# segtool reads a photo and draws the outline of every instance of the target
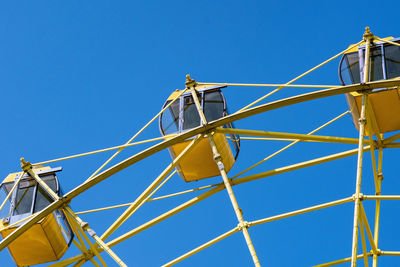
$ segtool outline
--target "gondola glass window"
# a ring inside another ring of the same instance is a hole
[[[9,245],[8,248],[15,262],[19,266],[25,266],[44,263],[58,260],[62,257],[68,248],[73,238],[73,234],[62,210],[56,210],[26,231]],[[0,234],[4,238],[10,234],[21,225],[20,221],[27,218],[33,214],[42,210],[54,201],[52,198],[33,178],[26,174],[20,180],[21,172],[9,174],[0,186],[1,196],[2,203],[17,182],[16,189],[12,192],[1,212]],[[55,193],[61,196],[61,191],[56,173],[62,168],[38,167],[33,170]]]
[[[163,112],[160,118],[160,130],[163,135],[176,134],[192,129],[201,125],[201,120],[192,96],[190,92],[185,92]],[[186,181],[193,181],[215,176],[219,175],[219,170],[213,159],[211,148],[208,139],[204,137],[180,163],[177,167],[179,175]],[[206,118],[208,122],[216,120],[227,115],[227,108],[225,99],[221,91],[219,86],[204,86],[202,87],[196,87],[197,95]],[[235,162],[240,148],[240,141],[239,136],[233,135],[226,136],[220,133],[213,135],[217,146],[222,156],[226,171],[230,170]],[[168,148],[173,159],[189,144],[191,140],[187,140]],[[165,108],[174,99],[178,96],[181,91],[175,91],[168,99],[164,105]],[[233,128],[231,124],[223,126]]]
[[[370,107],[373,112],[370,112],[376,122],[377,127],[370,129],[366,128],[365,134],[368,134],[370,130],[372,134],[378,134],[398,130],[400,130],[400,117],[396,115],[400,113],[400,104],[399,87],[394,88],[382,88],[374,89],[369,95],[369,103]],[[400,47],[395,45],[382,42],[374,42],[370,49],[370,64],[369,81],[385,80],[395,78],[400,76]],[[357,51],[350,51],[343,56],[339,66],[339,77],[342,85],[346,85],[359,83],[364,80],[365,58],[365,45],[359,47]],[[358,120],[360,116],[361,104],[361,93],[353,92],[346,95],[350,107],[352,111],[353,121],[358,130]],[[385,39],[400,44],[400,38],[394,39],[390,37]]]

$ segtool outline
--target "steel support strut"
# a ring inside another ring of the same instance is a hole
[[[238,227],[242,232],[244,236],[255,266],[259,267],[261,266],[258,259],[257,255],[251,240],[248,230],[250,224],[243,219],[242,211],[239,207],[231,186],[230,181],[226,173],[222,158],[213,139],[212,134],[208,134],[207,136],[209,140],[213,155],[215,161],[218,166],[220,173],[223,179],[224,184],[227,191],[236,215],[239,222]],[[187,76],[187,87],[190,87],[190,90],[197,109],[203,125],[207,125],[207,121],[196,93],[194,80],[190,80],[190,76]]]
[[[359,122],[359,142],[358,155],[357,166],[356,187],[355,196],[354,194],[355,202],[354,212],[353,227],[352,250],[351,266],[356,267],[357,261],[358,230],[358,223],[360,215],[360,206],[362,198],[361,189],[362,172],[363,158],[363,141],[365,132],[366,116],[366,108],[368,101],[368,93],[363,91],[362,97],[362,101],[361,112]],[[364,35],[365,45],[366,49],[365,50],[363,84],[367,83],[369,80],[369,72],[370,48],[371,42],[373,39],[373,34],[370,32],[368,26]]]

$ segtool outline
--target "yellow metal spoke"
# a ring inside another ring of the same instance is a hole
[[[346,198],[330,202],[310,207],[290,212],[285,213],[254,221],[250,222],[250,226],[253,226],[261,224],[278,220],[298,215],[313,211],[319,210],[321,209],[330,207],[350,202],[354,201],[352,197],[347,197],[349,198]]]
[[[346,258],[330,262],[322,264],[312,266],[315,267],[325,267],[332,266],[345,263],[347,262],[351,262],[352,258],[353,257],[350,257]],[[356,259],[362,259],[364,256],[364,254],[361,254],[356,256]],[[368,257],[372,257],[373,255],[372,253],[368,253],[367,255]]]
[[[288,84],[264,84],[244,83],[228,83],[200,82],[196,82],[196,85],[209,85],[228,86],[236,86],[255,87],[285,87],[304,88],[331,88],[339,86],[337,85],[308,85]]]
[[[196,188],[182,191],[180,192],[175,193],[166,195],[153,198],[149,198],[148,201],[152,201],[159,200],[167,198],[176,196],[185,194],[190,193],[197,191],[206,189],[215,187],[219,185],[221,185],[221,183],[216,184],[210,185],[209,185]]]
[[[235,233],[240,232],[239,227],[236,227],[225,233],[194,249],[175,259],[161,266],[166,267],[171,266],[193,255],[210,246],[226,238]]]
[[[164,179],[179,163],[195,146],[201,140],[202,136],[201,134],[191,141],[191,142],[173,161],[151,184],[126,210],[106,231],[102,234],[101,239],[104,240],[108,237],[126,221],[145,201],[148,196]]]
[[[383,39],[376,36],[374,36],[376,40],[390,44],[397,46],[400,46],[400,44],[398,43]]]
[[[367,267],[369,266],[368,259],[368,255],[367,251],[366,244],[365,236],[363,223],[362,219],[359,219],[359,226],[361,235],[362,245],[363,253],[364,263],[365,267]]]
[[[270,155],[262,160],[244,170],[239,173],[231,178],[232,179],[236,178],[252,169],[268,160],[286,150],[294,145],[299,142],[301,141],[299,140],[298,139],[293,142],[275,152]],[[322,125],[318,127],[312,131],[307,134],[307,135],[311,135],[327,126],[346,115],[346,114],[350,113],[350,111],[346,111],[333,119]],[[243,139],[243,137],[240,138]]]
[[[369,225],[368,220],[366,216],[366,214],[363,206],[361,202],[360,207],[360,211],[361,219],[362,219],[365,226],[365,228],[372,250],[374,254],[378,254],[378,249],[375,245],[374,239]]]
[[[240,129],[224,128],[218,128],[214,130],[216,132],[230,134],[244,135],[255,136],[269,137],[286,138],[304,141],[324,142],[331,143],[357,144],[358,144],[358,139],[353,138],[337,137],[325,136],[321,136],[305,134],[288,133],[278,132],[267,131],[249,130]],[[365,138],[364,142],[366,145],[369,141]]]

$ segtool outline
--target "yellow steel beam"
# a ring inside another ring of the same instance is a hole
[[[104,242],[104,241],[95,234],[91,236],[95,239],[95,240],[101,247],[101,248],[109,254],[115,261],[119,266],[123,267],[127,267],[127,265],[111,250]]]
[[[380,217],[380,211],[381,201],[380,199],[376,199],[375,209],[375,213],[374,234],[374,243],[376,247],[378,247],[379,237]],[[379,147],[378,162],[378,171],[377,169],[378,177],[378,183],[376,187],[376,190],[375,195],[380,196],[381,194],[381,188],[383,177],[382,171],[383,155],[383,147]],[[378,261],[378,255],[374,253],[373,260],[373,267],[377,267]]]
[[[363,198],[369,200],[367,199],[380,200],[400,200],[400,195],[363,195]]]
[[[376,36],[375,37],[376,40],[391,44],[396,46],[400,46],[400,44],[398,43],[393,42],[388,40],[383,39]]]
[[[298,215],[313,211],[314,211],[330,207],[350,202],[354,201],[352,197],[348,197],[346,198],[345,198],[326,203],[317,205],[310,207],[298,210],[277,215],[262,219],[257,220],[250,222],[249,221],[250,226],[253,226],[261,224],[278,220]]]
[[[380,253],[381,255],[390,256],[400,256],[400,251],[381,251]]]
[[[361,191],[362,171],[363,161],[363,142],[365,129],[366,117],[366,111],[368,100],[368,95],[365,91],[362,95],[362,99],[361,112],[359,122],[359,147],[357,163],[356,189],[355,192],[355,203],[354,212],[353,227],[352,250],[352,255],[351,266],[356,267],[357,263],[357,256],[358,234],[358,228],[359,212],[361,203],[361,199],[360,195]],[[363,37],[365,41],[365,54],[364,63],[363,84],[367,83],[369,80],[370,56],[370,47],[373,40],[373,34],[370,32],[368,27],[367,27]]]
[[[384,148],[400,148],[400,143],[390,143],[385,145],[384,144]]]
[[[368,220],[366,216],[366,214],[363,206],[361,202],[360,207],[360,211],[361,219],[362,219],[365,226],[365,228],[373,253],[378,255],[378,249],[375,245],[374,239],[369,225]]]
[[[351,266],[356,267],[357,263],[357,259],[358,233],[358,227],[359,213],[361,202],[361,185],[362,177],[363,155],[363,149],[364,130],[366,119],[365,117],[366,103],[368,95],[365,92],[362,97],[362,103],[361,114],[359,122],[359,143],[357,165],[356,188],[354,196],[355,196],[353,227],[352,250],[352,257]],[[369,42],[368,45],[369,48]]]
[[[226,189],[237,218],[239,223],[238,227],[239,227],[243,234],[247,245],[253,260],[255,267],[260,267],[261,266],[253,244],[250,236],[248,230],[249,226],[248,222],[245,221],[243,217],[243,213],[238,204],[230,183],[230,181],[226,173],[222,159],[222,158],[211,135],[208,135],[210,143],[213,153],[214,159],[218,166]]]
[[[304,88],[330,88],[337,87],[337,85],[309,85],[289,84],[263,84],[243,83],[224,83],[206,82],[196,82],[196,85],[209,85],[228,86],[236,86],[255,87],[285,87]]]
[[[338,137],[324,136],[312,135],[302,134],[290,133],[274,132],[268,131],[248,130],[242,129],[222,128],[215,129],[215,132],[229,134],[246,135],[251,136],[272,137],[293,139],[303,141],[311,141],[320,142],[335,143],[358,144],[358,139],[352,138]],[[369,141],[365,138],[364,142],[366,145]]]
[[[175,259],[161,266],[166,267],[171,266],[193,255],[210,246],[222,240],[239,231],[239,227],[236,227],[225,233],[194,249]]]
[[[22,225],[11,234],[0,242],[0,251],[6,247],[16,238],[33,225],[55,210],[68,203],[74,198],[100,182],[106,179],[116,173],[134,164],[139,161],[152,155],[172,145],[183,141],[198,134],[205,133],[217,127],[222,126],[228,123],[245,118],[271,110],[290,105],[307,101],[341,94],[359,90],[368,90],[376,88],[389,87],[400,85],[400,79],[392,79],[388,80],[370,82],[366,84],[360,84],[345,86],[317,91],[275,101],[252,108],[242,112],[238,112],[208,123],[207,125],[194,128],[162,142],[140,152],[98,174],[90,180],[83,183],[64,195],[63,197],[51,204]]]
[[[58,262],[50,265],[47,267],[62,267],[67,266],[71,264],[79,261],[83,259],[84,257],[84,255],[79,255],[72,257]]]
[[[221,183],[217,184],[216,184],[204,186],[192,189],[182,191],[166,195],[153,198],[149,198],[148,201],[152,201],[159,200],[163,199],[180,195],[188,193],[191,193],[197,191],[206,189],[215,187],[221,184]]]
[[[384,140],[384,144],[386,145],[392,143],[392,142],[397,140],[400,139],[400,133],[396,133],[398,134],[394,134],[394,135],[389,137],[385,139]]]
[[[338,57],[355,47],[356,47],[364,42],[363,40],[349,47],[343,51],[325,61],[309,70],[298,76],[290,81],[284,85],[279,87],[267,94],[253,102],[243,108],[239,110],[239,112],[247,109],[261,101],[274,93],[282,89],[286,86],[292,83],[308,74],[322,66]]]
[[[89,245],[90,249],[90,251],[94,253],[101,263],[102,265],[106,267],[107,265],[101,256],[98,250],[86,235],[83,228],[82,227],[76,220],[76,218],[70,208],[67,207],[65,210],[66,210],[65,214],[68,219],[68,217],[70,218],[69,222],[71,225],[71,227],[75,227],[80,233],[81,235]],[[90,256],[89,261],[91,258]]]
[[[360,218],[359,220],[359,224],[361,236],[362,244],[363,253],[364,263],[365,267],[369,267],[368,258],[368,252],[367,252],[365,236],[363,222]]]
[[[104,240],[108,237],[126,221],[136,210],[138,208],[143,204],[148,196],[165,178],[168,174],[174,170],[174,169],[179,163],[195,146],[201,139],[203,135],[199,135],[195,138],[191,142],[165,169],[143,192],[125,211],[102,235],[100,239]]]
[[[352,257],[347,257],[349,258],[346,258],[330,262],[322,264],[312,266],[315,267],[325,267],[332,266],[349,262],[352,260]],[[363,258],[365,256],[362,254],[358,255],[357,254],[356,258],[359,259]],[[372,253],[368,253],[367,255],[368,257],[372,257],[373,255]]]
[[[225,170],[224,164],[220,153],[211,134],[207,135],[212,150],[215,163],[217,164],[226,189],[237,218],[239,223],[240,230],[242,231],[255,266],[260,267],[261,266],[247,228],[248,228],[247,222],[244,221],[242,210],[240,209],[235,196],[232,189],[229,179]],[[190,86],[191,93],[193,98],[199,115],[202,121],[202,125],[207,125],[207,121],[201,106],[194,86]]]
[[[374,180],[376,191],[377,192],[379,191],[378,180],[379,180],[378,175],[376,164],[375,149],[375,145],[373,141],[373,137],[371,123],[371,117],[369,112],[368,111],[366,115],[367,119],[367,124],[369,136],[369,141],[371,157],[373,173]],[[381,147],[382,147],[382,141],[379,137],[378,142],[378,146]],[[369,106],[370,108],[370,101],[368,101],[367,109]],[[376,136],[380,136],[379,132],[376,132]]]
[[[282,148],[276,151],[268,156],[262,160],[256,163],[232,177],[232,179],[238,177],[252,169],[268,160],[286,150],[298,143],[301,140],[296,140],[294,141]],[[349,113],[350,113],[350,111],[346,111],[333,119],[322,125],[316,128],[312,131],[307,134],[308,135],[314,134],[316,132],[320,130],[339,119]],[[241,139],[244,139],[242,136]]]

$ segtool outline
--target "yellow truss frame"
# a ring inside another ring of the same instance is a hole
[[[400,139],[400,133],[386,138],[378,134],[375,141],[372,136],[364,137],[364,127],[370,127],[368,133],[373,133],[376,123],[373,111],[369,106],[368,94],[372,89],[379,88],[400,86],[400,78],[382,81],[368,82],[369,64],[366,64],[363,83],[345,86],[311,85],[293,85],[292,83],[359,45],[366,44],[365,62],[369,62],[370,52],[370,45],[374,40],[399,45],[373,35],[367,27],[363,40],[355,44],[285,84],[259,84],[213,83],[196,82],[188,76],[185,89],[143,127],[125,144],[113,147],[32,164],[21,159],[22,170],[32,176],[53,198],[54,202],[41,211],[14,224],[22,223],[15,231],[0,242],[0,252],[33,225],[57,209],[63,210],[76,238],[73,243],[83,253],[60,261],[50,266],[66,266],[72,264],[79,266],[89,260],[96,266],[107,266],[100,253],[105,251],[119,266],[127,266],[110,248],[195,204],[217,193],[226,189],[238,221],[238,226],[218,236],[206,243],[163,265],[170,266],[238,232],[242,232],[255,266],[261,266],[250,237],[249,228],[258,225],[354,201],[354,215],[352,249],[351,257],[316,266],[331,266],[348,262],[354,267],[359,259],[364,259],[364,265],[368,266],[368,257],[373,257],[373,267],[378,265],[378,257],[383,255],[400,256],[400,251],[383,251],[379,249],[379,228],[381,200],[400,200],[400,195],[381,195],[382,176],[383,149],[400,147],[395,141]],[[240,184],[350,156],[358,155],[355,193],[345,198],[253,221],[245,221],[234,194],[232,187]],[[362,105],[359,123],[359,139],[314,135],[317,131],[334,122],[351,111],[345,112],[317,128],[307,134],[289,133],[221,128],[226,124],[272,110],[307,101],[348,93],[357,91],[362,94]],[[164,149],[193,137],[192,142],[185,149],[143,192],[134,202],[75,213],[68,205],[73,199],[87,190],[122,170]],[[222,182],[154,198],[150,198],[176,173],[175,168],[181,159],[204,137],[208,138],[221,174]],[[291,143],[231,178],[227,176],[219,153],[212,137],[214,133],[236,134],[257,140],[293,141]],[[45,164],[104,152],[112,150],[118,150],[80,185],[60,197],[51,190],[32,169],[33,165]],[[207,122],[196,94],[196,85],[215,85],[273,87],[277,88],[246,106],[235,113],[211,122]],[[186,91],[191,91],[203,125],[180,134],[131,143],[174,102]],[[243,174],[299,142],[311,142],[358,144],[357,148],[251,175],[243,176]],[[206,189],[209,190],[193,198],[110,241],[105,240],[140,208],[144,203]],[[121,215],[100,237],[77,215],[92,212],[127,207]],[[368,150],[371,154],[375,187],[375,195],[364,195],[361,191],[363,156]],[[286,87],[324,88],[324,89],[253,106],[269,96]],[[104,170],[103,169],[126,147],[161,140],[162,141]],[[375,200],[376,207],[374,229],[370,228],[369,222],[362,203],[365,200]],[[362,240],[362,254],[358,254],[359,232]],[[367,252],[367,241],[371,248],[371,252]],[[378,156],[374,153],[378,149]],[[5,201],[0,207],[3,208]],[[99,262],[95,261],[95,256]],[[18,184],[17,180],[14,187]]]

